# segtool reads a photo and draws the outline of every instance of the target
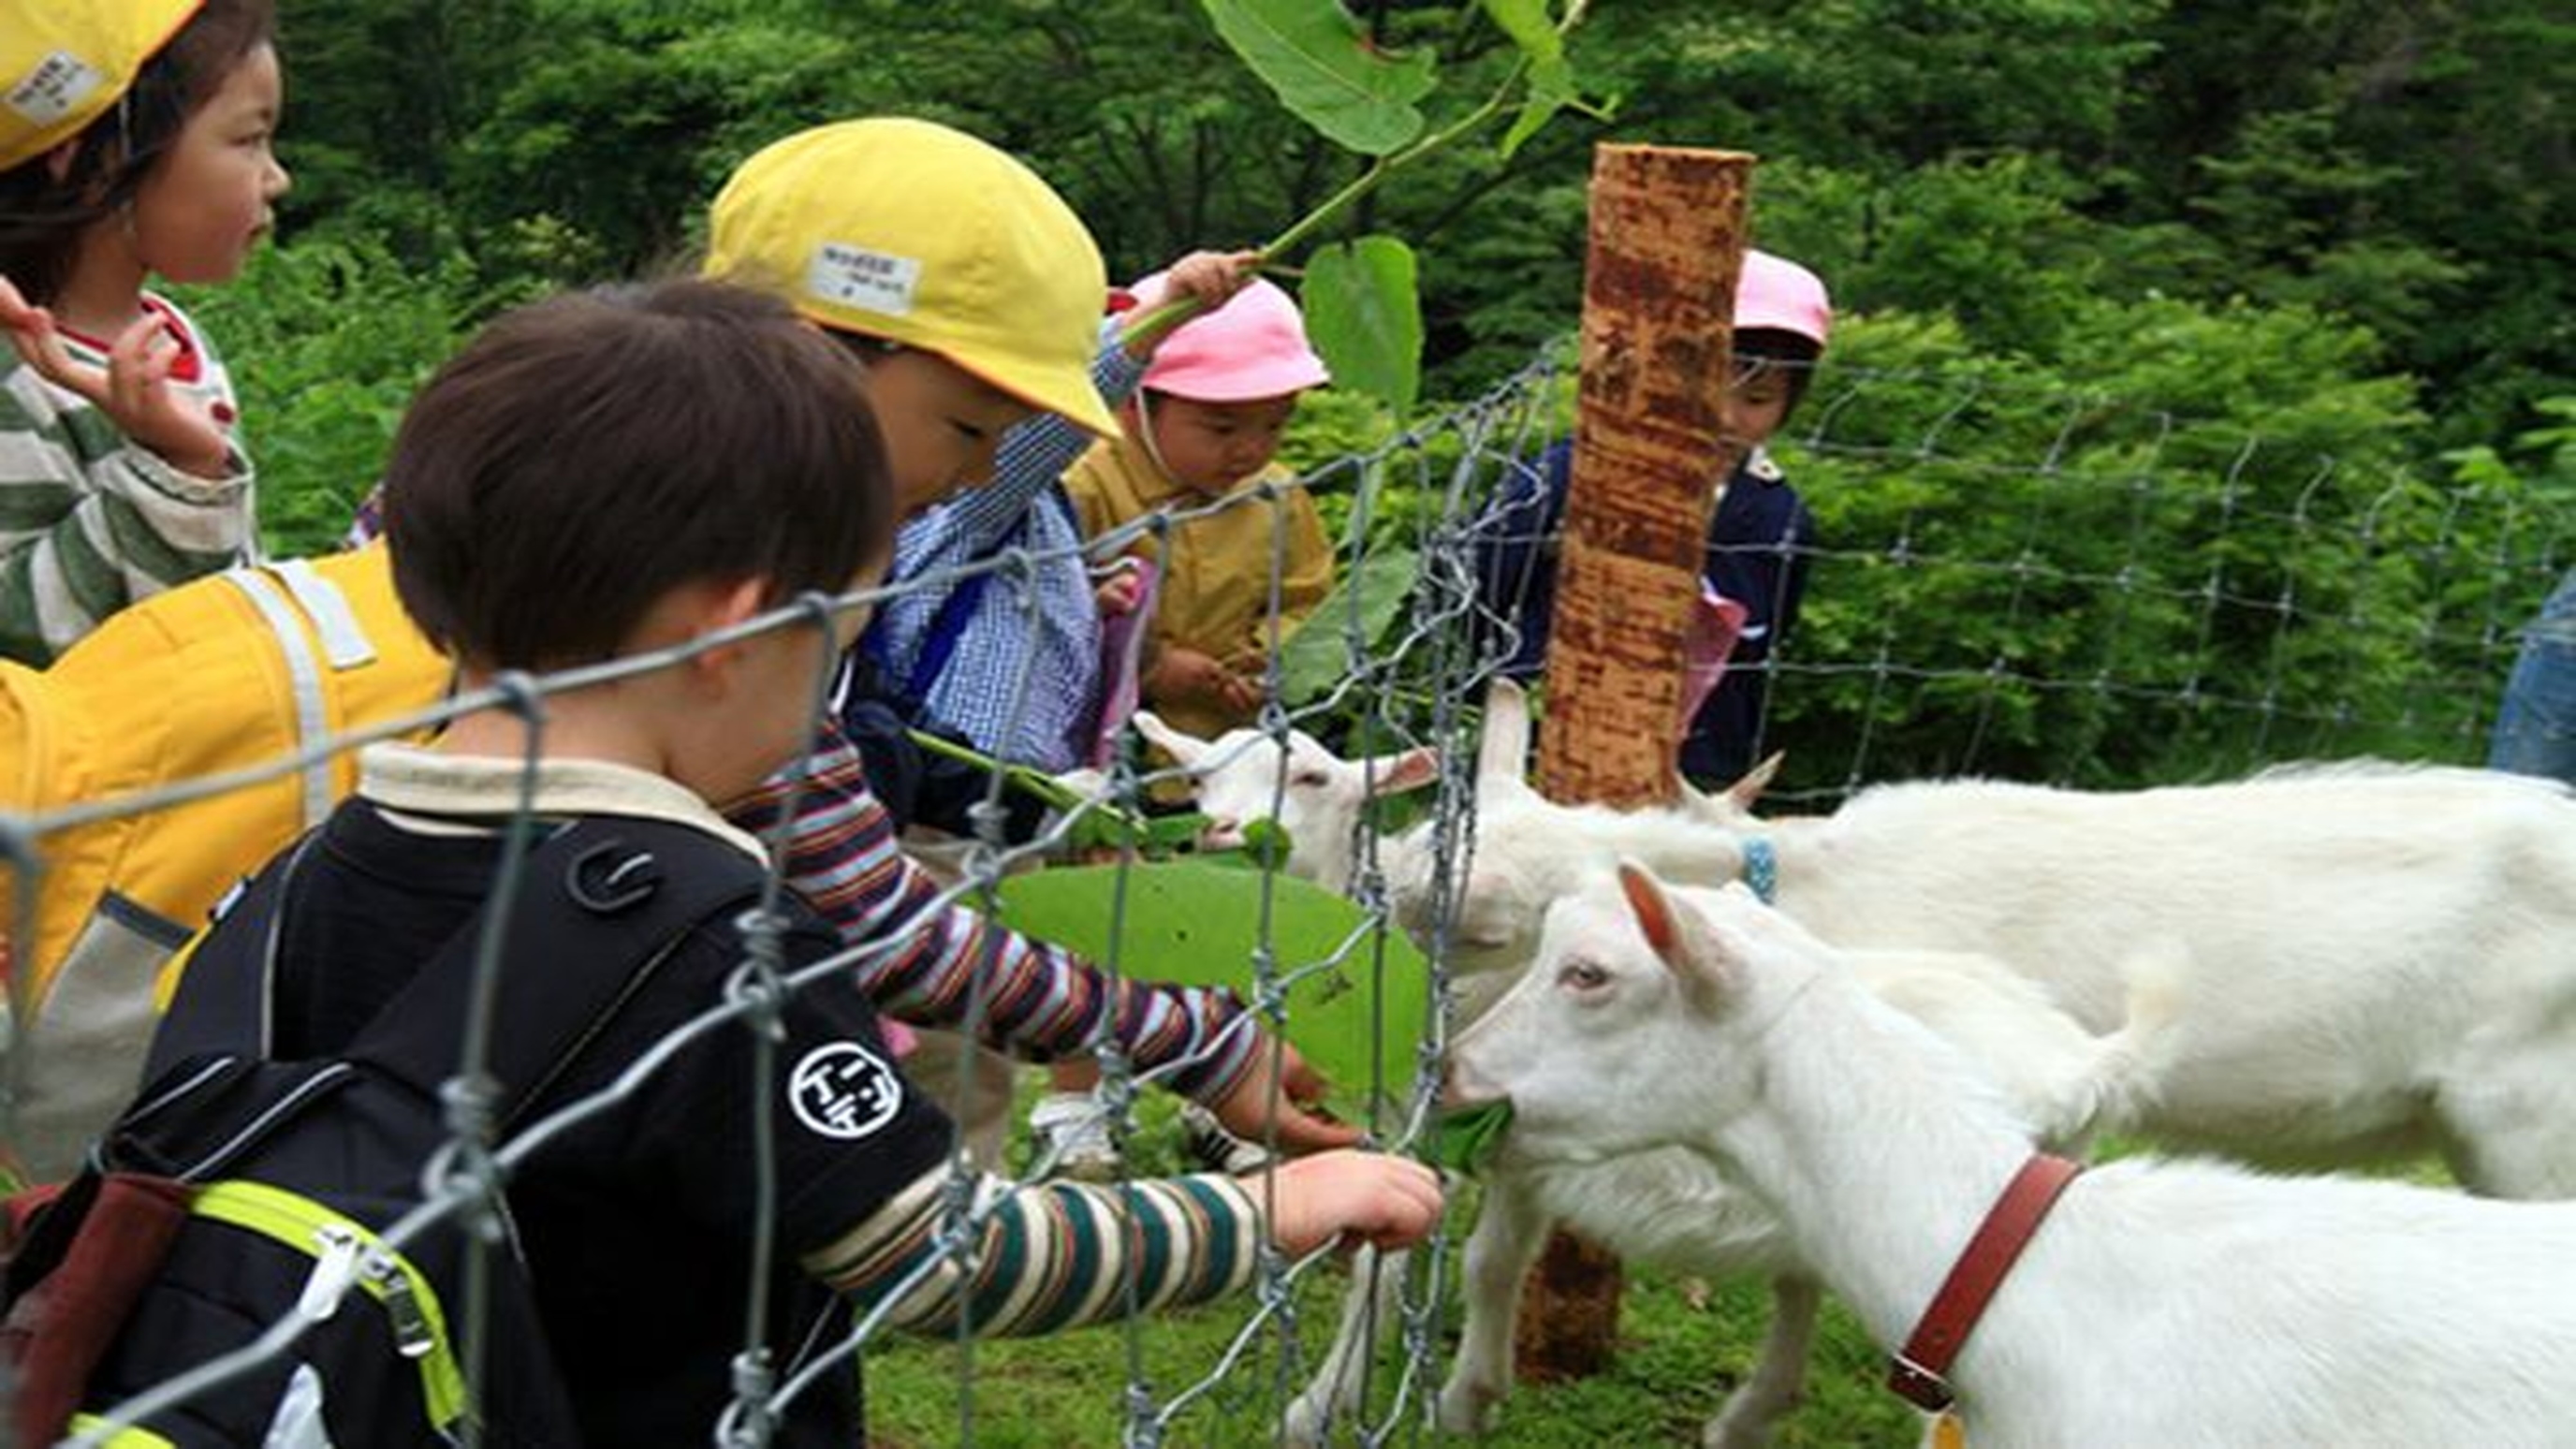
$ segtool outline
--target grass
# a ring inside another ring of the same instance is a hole
[[[1161,1424],[1159,1444],[1195,1449],[1275,1446],[1278,1412],[1330,1341],[1347,1277],[1331,1271],[1303,1277],[1294,1290],[1297,1352],[1293,1371],[1282,1330],[1266,1325],[1227,1373],[1217,1371],[1256,1310],[1248,1295],[1139,1322],[1033,1339],[960,1344],[894,1337],[869,1349],[867,1367],[871,1441],[882,1449],[1084,1449],[1128,1443],[1130,1384],[1139,1384],[1152,1413],[1186,1395],[1188,1403]],[[1495,1432],[1477,1441],[1439,1435],[1429,1425],[1426,1402],[1448,1369],[1458,1314],[1454,1292],[1443,1305],[1437,1355],[1408,1383],[1401,1349],[1390,1343],[1372,1380],[1370,1426],[1391,1427],[1378,1444],[1474,1443],[1480,1449],[1627,1449],[1631,1446],[1697,1445],[1699,1429],[1749,1367],[1769,1317],[1768,1286],[1752,1280],[1708,1282],[1629,1270],[1616,1360],[1604,1374],[1571,1383],[1520,1386],[1504,1405]],[[1827,1301],[1803,1403],[1780,1427],[1782,1449],[1845,1449],[1919,1443],[1920,1418],[1882,1386],[1884,1358],[1840,1305]],[[1158,1093],[1139,1100],[1140,1124],[1130,1160],[1139,1174],[1181,1171],[1169,1099]],[[2419,1162],[2386,1168],[2388,1174],[2432,1186],[2450,1181],[2439,1168]],[[1452,1204],[1452,1258],[1472,1220],[1472,1190]]]
[[[1194,1449],[1273,1446],[1279,1409],[1304,1381],[1335,1329],[1348,1276],[1328,1267],[1295,1285],[1296,1365],[1276,1319],[1264,1325],[1228,1372],[1217,1372],[1258,1307],[1250,1294],[1141,1321],[1032,1339],[960,1343],[893,1337],[869,1347],[867,1373],[871,1442],[881,1449],[1071,1449],[1127,1443],[1130,1382],[1141,1383],[1151,1413],[1185,1396],[1189,1401],[1162,1424],[1160,1443]],[[1560,1446],[1696,1445],[1700,1427],[1747,1369],[1769,1318],[1768,1287],[1752,1280],[1707,1283],[1629,1271],[1616,1360],[1607,1372],[1582,1381],[1518,1387],[1479,1449],[1556,1449]],[[1914,1411],[1880,1387],[1884,1361],[1840,1306],[1828,1303],[1804,1403],[1784,1425],[1778,1441],[1785,1449],[1914,1444],[1920,1431]],[[1400,1345],[1390,1342],[1372,1379],[1370,1425],[1394,1425],[1383,1444],[1468,1443],[1431,1430],[1425,1404],[1448,1369],[1458,1316],[1454,1291],[1443,1306],[1436,1354],[1408,1383]],[[1131,1144],[1131,1165],[1141,1175],[1182,1171],[1168,1096],[1151,1092],[1139,1101],[1138,1143]],[[1473,1220],[1471,1192],[1453,1204],[1451,1261]],[[1024,1073],[1022,1119],[1037,1073]]]
[[[1616,1362],[1602,1375],[1563,1384],[1521,1386],[1504,1405],[1496,1431],[1475,1443],[1486,1449],[1552,1449],[1573,1445],[1696,1445],[1700,1427],[1746,1368],[1768,1317],[1768,1290],[1751,1280],[1705,1284],[1630,1271]],[[910,1340],[885,1344],[868,1361],[872,1441],[886,1449],[918,1449],[971,1442],[986,1449],[1059,1449],[1122,1444],[1130,1333],[1113,1326],[1034,1340],[957,1345]],[[1884,1361],[1840,1306],[1828,1304],[1805,1402],[1784,1425],[1778,1442],[1793,1449],[1915,1443],[1920,1425],[1912,1410],[1880,1387]],[[1274,1383],[1281,1359],[1275,1338],[1168,1424],[1163,1443],[1214,1449],[1270,1445],[1284,1391]],[[1160,1403],[1205,1376],[1241,1329],[1250,1305],[1228,1302],[1155,1318],[1133,1334],[1149,1393]],[[1300,1289],[1300,1340],[1309,1366],[1332,1332],[1343,1278],[1337,1274]],[[1421,1419],[1422,1390],[1387,1444],[1443,1442]],[[1401,1357],[1390,1351],[1374,1389],[1375,1423],[1384,1423]],[[1445,1339],[1430,1383],[1447,1370]]]

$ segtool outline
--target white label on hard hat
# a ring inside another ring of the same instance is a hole
[[[904,316],[911,312],[921,272],[920,260],[847,244],[825,243],[818,249],[809,272],[807,287],[819,299],[885,315]]]
[[[12,85],[0,101],[38,127],[52,126],[63,119],[104,81],[104,74],[68,52],[56,51],[43,56],[25,76]]]

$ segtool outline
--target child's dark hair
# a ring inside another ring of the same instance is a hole
[[[273,0],[207,0],[140,69],[126,93],[80,133],[59,177],[51,154],[40,154],[0,175],[0,270],[33,304],[50,305],[69,279],[84,232],[130,203],[148,172],[173,145],[191,116],[217,93],[233,71],[259,48],[275,43],[276,26]]]
[[[610,658],[663,595],[690,582],[765,579],[773,604],[810,589],[838,593],[885,551],[893,526],[893,487],[859,363],[775,298],[712,282],[675,281],[561,296],[513,311],[488,326],[430,380],[400,425],[382,487],[394,580],[403,605],[433,641],[478,668],[550,668]]]
[[[1782,420],[1794,414],[1810,384],[1824,348],[1812,338],[1781,328],[1747,328],[1732,334],[1732,356],[1739,367],[1752,362],[1784,375],[1787,391]]]

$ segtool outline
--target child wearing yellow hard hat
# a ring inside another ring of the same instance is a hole
[[[223,363],[204,334],[150,283],[222,283],[238,275],[289,180],[270,149],[283,101],[269,0],[0,0],[0,327],[13,347],[0,357],[0,656],[42,665],[120,606],[245,560],[257,551],[252,470],[235,437],[237,402]]]
[[[1087,229],[1047,184],[1015,159],[962,132],[920,120],[876,118],[819,127],[778,142],[744,162],[720,193],[712,213],[706,273],[774,291],[869,360],[869,398],[885,435],[901,510],[912,514],[989,475],[1004,429],[1032,415],[1050,414],[1101,437],[1119,429],[1090,374],[1108,292],[1105,268]],[[1056,1060],[1115,1038],[1140,1071],[1150,1070],[1248,1136],[1270,1133],[1293,1151],[1351,1144],[1357,1132],[1306,1112],[1323,1085],[1292,1049],[1242,1051],[1261,1037],[1227,994],[1116,981],[1052,948],[1007,936],[978,995],[991,1013],[973,1026],[980,1040],[1023,1058]],[[919,911],[933,887],[894,846],[895,823],[870,788],[869,767],[887,768],[883,749],[863,759],[831,720],[831,740],[800,789],[788,856],[791,878],[860,940]],[[986,923],[954,911],[931,934],[935,945],[877,972],[899,1018],[959,1021]],[[757,823],[790,795],[782,781],[744,805],[737,818]],[[906,1001],[942,996],[934,1011],[905,1010]],[[982,1115],[988,1138],[1007,1099]],[[1222,296],[1232,276],[1200,282]]]

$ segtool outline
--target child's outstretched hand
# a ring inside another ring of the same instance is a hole
[[[1255,1047],[1252,1068],[1226,1095],[1208,1107],[1230,1133],[1249,1141],[1266,1142],[1274,1128],[1279,1147],[1290,1155],[1351,1146],[1362,1140],[1358,1128],[1320,1116],[1309,1104],[1321,1101],[1327,1084],[1290,1044],[1265,1042]]]
[[[48,309],[29,304],[13,284],[0,277],[0,323],[15,350],[39,375],[100,407],[127,438],[162,457],[181,472],[212,479],[226,476],[230,454],[225,430],[200,399],[169,384],[170,372],[180,353],[179,343],[157,317],[145,316],[128,327],[113,343],[105,370],[79,362],[70,355]]]
[[[1348,1237],[1385,1249],[1405,1247],[1426,1237],[1439,1222],[1444,1204],[1440,1179],[1431,1168],[1410,1159],[1372,1152],[1345,1149],[1281,1163],[1270,1171],[1271,1236],[1283,1251],[1298,1256]],[[1247,1179],[1247,1186],[1259,1197],[1266,1190],[1260,1179]]]

